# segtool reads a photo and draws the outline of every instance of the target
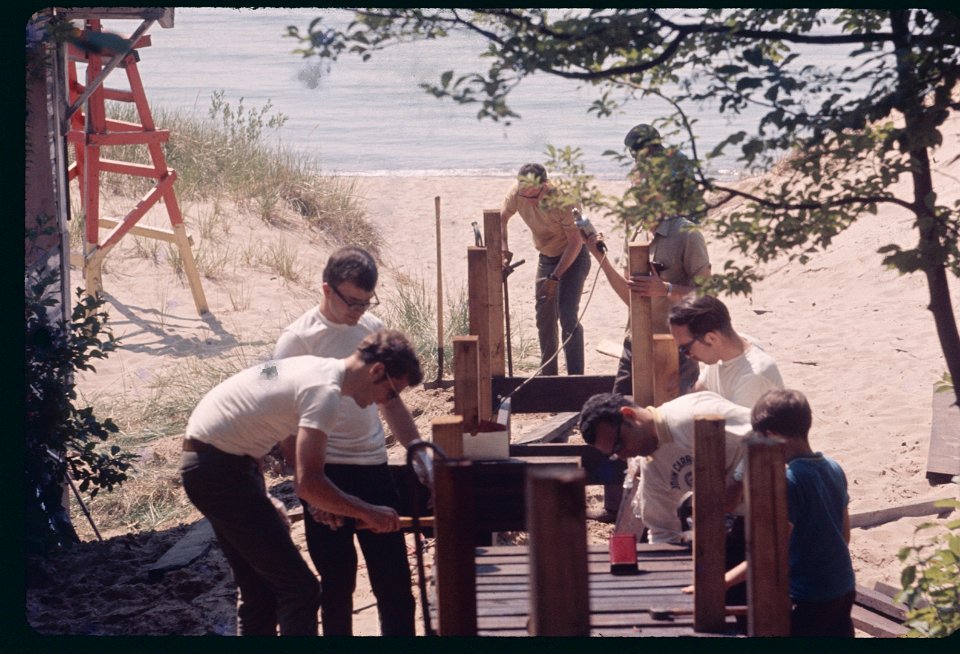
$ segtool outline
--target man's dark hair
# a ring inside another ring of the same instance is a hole
[[[423,379],[423,374],[417,355],[407,337],[401,332],[394,330],[381,330],[368,336],[359,344],[358,349],[361,358],[364,363],[380,363],[384,364],[386,375],[391,378],[400,378],[405,376],[410,387],[420,384]]]
[[[589,398],[582,407],[579,423],[579,428],[585,442],[593,446],[596,440],[596,427],[601,423],[607,423],[615,425],[623,421],[623,416],[619,409],[625,406],[632,406],[632,403],[619,393],[600,393]]]
[[[709,332],[714,331],[731,338],[736,334],[733,329],[729,312],[726,306],[716,297],[705,295],[694,300],[684,300],[671,308],[668,318],[670,324],[676,326],[686,326],[693,337],[700,338]]]
[[[523,164],[518,173],[518,180],[525,181],[536,180],[536,183],[543,184],[547,179],[547,172],[543,165],[535,163]]]
[[[355,246],[347,246],[339,249],[332,254],[328,260],[322,275],[323,282],[335,287],[344,282],[350,282],[366,292],[372,292],[377,284],[378,272],[375,260],[366,250]]]
[[[758,399],[752,410],[751,419],[753,430],[758,433],[772,432],[788,438],[797,439],[807,439],[812,422],[812,412],[806,397],[799,391],[787,389],[769,390]]]

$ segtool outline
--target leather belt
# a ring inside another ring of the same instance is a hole
[[[184,438],[182,442],[182,450],[186,452],[203,453],[218,453],[223,454],[223,452],[212,445],[196,439]]]

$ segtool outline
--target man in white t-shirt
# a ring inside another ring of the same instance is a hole
[[[343,403],[348,401],[361,408],[394,400],[405,387],[422,382],[422,370],[408,339],[398,332],[385,330],[369,336],[347,359],[300,356],[254,366],[234,375],[208,392],[193,411],[186,428],[180,472],[186,496],[207,518],[232,569],[239,592],[237,619],[239,635],[276,635],[278,626],[280,635],[317,635],[317,612],[320,602],[320,586],[289,535],[289,522],[267,494],[259,460],[281,439],[291,432],[295,490],[300,498],[326,511],[360,520],[376,533],[399,532],[399,519],[395,508],[361,499],[344,491],[324,473],[328,436],[333,432]]]
[[[402,533],[378,533],[356,529],[355,521],[317,511],[304,499],[305,541],[323,587],[321,610],[323,635],[352,635],[353,603],[358,562],[354,535],[362,550],[379,612],[381,636],[415,636],[415,605],[405,539]],[[349,355],[367,335],[383,328],[383,322],[366,310],[379,304],[375,292],[379,272],[373,257],[361,248],[349,246],[338,250],[330,256],[323,272],[323,292],[320,302],[283,330],[275,347],[274,358],[278,359],[305,354],[337,358]],[[400,495],[389,469],[385,433],[376,406],[360,407],[345,398],[336,424],[329,435],[326,453],[326,474],[345,490],[364,500],[399,508]],[[420,437],[413,419],[401,398],[397,397],[379,406],[380,412],[396,438],[406,446]]]
[[[639,407],[618,393],[603,393],[592,396],[583,406],[580,418],[580,430],[585,441],[603,453],[624,460],[640,456],[639,497],[640,516],[649,531],[650,542],[680,542],[683,530],[676,510],[686,494],[693,490],[694,417],[698,415],[719,415],[725,419],[725,469],[727,473],[726,509],[733,512],[740,500],[732,474],[744,455],[742,440],[752,433],[749,408],[737,405],[713,392],[688,393],[657,407]]]
[[[683,354],[703,364],[694,389],[712,391],[739,405],[751,408],[761,396],[769,390],[781,390],[785,387],[775,360],[751,338],[738,334],[733,327],[728,309],[718,298],[707,295],[691,300],[685,300],[671,308],[668,319],[671,333]]]

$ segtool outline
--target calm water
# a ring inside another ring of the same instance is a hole
[[[345,14],[327,9],[275,9],[177,8],[174,29],[150,28],[154,45],[141,51],[140,71],[151,104],[206,117],[213,91],[224,89],[226,100],[235,106],[242,97],[247,108],[258,108],[268,101],[289,119],[277,137],[284,146],[311,155],[324,171],[376,175],[512,175],[525,161],[543,161],[546,145],[581,147],[589,172],[603,178],[621,178],[624,170],[601,153],[622,148],[622,137],[634,123],[650,121],[670,108],[662,101],[633,102],[624,115],[601,119],[585,113],[597,90],[540,74],[524,80],[512,94],[513,109],[522,116],[509,125],[477,120],[474,108],[434,98],[417,87],[421,81],[436,82],[443,71],[451,68],[464,73],[487,68],[478,56],[484,45],[471,37],[459,35],[429,43],[409,44],[375,56],[366,63],[349,56],[329,67],[291,53],[297,42],[282,35],[291,23],[303,29],[319,14],[335,20]],[[731,129],[725,118],[707,109],[696,115],[700,152],[705,152]],[[104,28],[128,35],[138,24],[134,21],[107,21]],[[722,176],[739,167],[732,157],[712,165]],[[110,85],[120,86],[124,76],[115,72]],[[756,117],[739,117],[741,123]]]

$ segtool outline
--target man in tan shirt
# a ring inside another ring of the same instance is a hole
[[[543,375],[558,375],[557,354],[560,348],[557,322],[562,330],[564,355],[568,374],[575,375],[584,374],[584,340],[582,327],[578,322],[579,304],[585,279],[590,267],[590,259],[575,225],[572,211],[574,204],[561,196],[548,182],[545,168],[539,164],[524,164],[518,174],[518,180],[504,198],[501,213],[501,233],[504,256],[504,265],[508,265],[513,256],[508,247],[508,219],[518,213],[530,230],[534,245],[539,253],[535,289],[535,308]]]

